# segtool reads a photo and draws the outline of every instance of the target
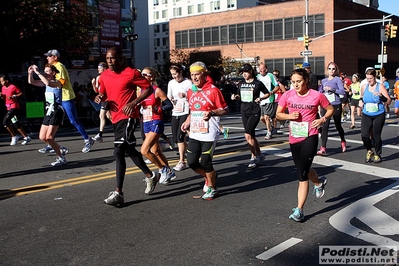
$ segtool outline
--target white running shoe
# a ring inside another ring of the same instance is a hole
[[[146,177],[145,180],[145,181],[147,184],[145,191],[145,195],[146,194],[150,195],[155,189],[156,185],[158,182],[160,178],[159,172],[158,174],[155,174],[153,171],[152,173],[152,177],[150,178]]]
[[[58,166],[66,164],[67,162],[66,158],[63,156],[59,157],[57,157],[56,161],[52,163],[51,162],[51,166]]]
[[[27,136],[28,137],[24,138],[24,141],[20,144],[22,145],[26,145],[32,140],[31,137]]]
[[[173,170],[177,171],[181,171],[187,168],[187,166],[185,162],[179,162],[174,168],[173,166]]]
[[[90,137],[89,140],[85,141],[84,148],[82,150],[83,153],[88,153],[91,149],[92,145],[94,145],[95,141],[96,140]]]
[[[112,205],[119,205],[124,203],[124,198],[123,193],[120,193],[116,191],[111,191],[108,196],[104,201],[105,204]]]
[[[12,146],[16,145],[19,139],[19,136],[14,136],[14,138],[13,136],[10,144]]]
[[[104,142],[103,141],[103,139],[100,135],[100,133],[99,133],[94,137],[93,138],[94,140],[99,142],[100,143]]]
[[[55,151],[51,149],[53,148],[49,145],[45,146],[45,147],[38,150],[39,153],[44,153],[42,154],[47,153],[48,153],[52,151],[54,152]]]

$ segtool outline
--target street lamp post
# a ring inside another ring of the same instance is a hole
[[[135,15],[134,0],[130,0],[130,4],[131,20],[131,32],[134,33],[135,31],[134,27]],[[131,66],[134,67],[135,67],[135,42],[133,39],[131,42]]]

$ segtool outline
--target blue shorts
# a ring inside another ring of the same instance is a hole
[[[395,100],[395,103],[394,108],[399,108],[399,100]]]
[[[161,135],[164,131],[164,122],[161,120],[152,120],[154,121],[143,122],[144,135],[150,132],[155,132],[153,133],[159,134]]]

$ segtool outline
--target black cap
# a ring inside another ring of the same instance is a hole
[[[240,72],[252,72],[253,70],[252,66],[248,63],[246,63],[240,68]]]

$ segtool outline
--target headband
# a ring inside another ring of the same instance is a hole
[[[357,74],[353,74],[352,76],[358,78],[358,75]]]
[[[194,66],[190,67],[190,72],[197,71],[207,72],[206,71],[206,69],[204,67],[200,66],[196,65],[198,66]]]

